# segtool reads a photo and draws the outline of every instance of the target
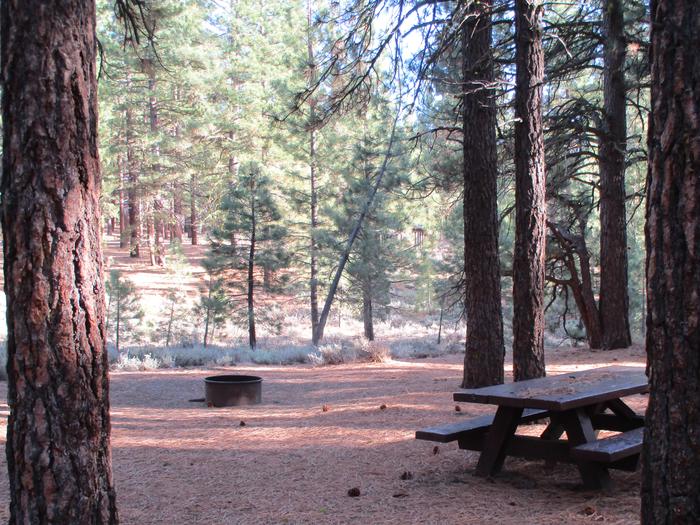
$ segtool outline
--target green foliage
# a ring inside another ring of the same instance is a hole
[[[203,345],[205,347],[213,341],[216,328],[224,324],[231,308],[230,301],[226,293],[223,280],[208,272],[207,278],[205,282],[205,286],[200,288],[200,295],[199,300],[194,308],[194,312],[197,317],[201,319],[204,325]]]
[[[106,327],[109,332],[111,327],[114,332],[116,348],[119,352],[123,338],[135,334],[136,324],[143,319],[144,313],[140,305],[140,297],[133,282],[129,279],[122,276],[119,270],[111,270],[106,284],[107,302],[107,316]]]

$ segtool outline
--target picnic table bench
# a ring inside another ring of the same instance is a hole
[[[584,485],[589,488],[603,488],[609,484],[609,468],[633,470],[637,467],[643,439],[644,418],[632,410],[622,399],[626,396],[648,392],[648,382],[643,369],[638,367],[610,366],[512,383],[475,389],[463,389],[453,395],[455,401],[497,405],[496,413],[417,431],[415,438],[440,442],[457,441],[461,449],[481,451],[476,470],[477,475],[490,476],[499,472],[506,456],[574,463],[578,466]],[[518,425],[548,418],[548,425],[539,437],[516,434]],[[620,434],[598,439],[598,430],[616,431]]]

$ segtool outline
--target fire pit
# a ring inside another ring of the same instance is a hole
[[[243,405],[258,404],[261,402],[261,387],[262,377],[243,375],[218,375],[205,378],[205,401],[215,407],[219,407]]]

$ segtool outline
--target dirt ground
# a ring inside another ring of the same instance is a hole
[[[440,446],[436,455],[433,443],[414,440],[415,429],[487,412],[488,406],[461,404],[462,412],[456,412],[450,395],[458,386],[462,367],[459,355],[444,358],[370,364],[355,364],[318,368],[306,366],[243,366],[212,370],[196,369],[112,374],[113,464],[121,521],[128,524],[243,524],[314,523],[529,524],[638,523],[639,473],[612,472],[614,487],[607,492],[583,491],[575,467],[568,465],[545,466],[542,462],[507,459],[503,473],[490,481],[473,476],[478,454],[459,450],[455,443]],[[262,405],[241,408],[211,408],[187,400],[203,396],[203,376],[224,371],[259,374],[264,377]],[[548,372],[552,374],[612,364],[643,365],[643,350],[637,347],[624,351],[596,352],[580,349],[557,349],[548,353]],[[8,519],[8,488],[4,452],[0,469],[0,522]],[[8,412],[5,383],[0,383],[0,411],[3,426]],[[644,410],[646,396],[632,396],[627,400],[635,409]],[[353,499],[346,494],[355,486],[362,495]],[[535,434],[544,428],[533,424],[524,431]],[[410,472],[413,479],[401,480],[403,472]],[[0,430],[4,446],[5,429]]]

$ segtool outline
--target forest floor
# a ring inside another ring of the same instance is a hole
[[[507,459],[503,473],[490,481],[473,476],[478,454],[459,450],[455,443],[439,446],[414,439],[414,430],[486,412],[490,407],[462,403],[458,413],[450,394],[458,387],[462,368],[460,355],[396,361],[378,364],[358,363],[313,368],[307,365],[222,367],[214,369],[172,369],[149,372],[113,372],[111,378],[113,466],[122,523],[139,525],[158,524],[342,524],[346,523],[495,524],[638,524],[640,474],[613,471],[613,487],[605,492],[581,490],[578,472],[571,464],[548,467],[540,462]],[[263,404],[247,407],[211,408],[187,399],[203,397],[203,376],[232,370],[263,376]],[[596,352],[581,348],[560,348],[548,351],[548,373],[553,374],[612,364],[644,366],[644,350],[639,345],[626,350]],[[0,522],[8,519],[8,486],[4,453],[0,465]],[[0,383],[0,417],[8,414],[6,383]],[[646,396],[627,398],[633,409],[644,410]],[[542,425],[531,425],[524,430],[534,435],[542,431]],[[360,489],[360,497],[348,497],[349,488]],[[0,427],[0,439],[4,447],[5,429]],[[412,479],[400,479],[408,471]]]

